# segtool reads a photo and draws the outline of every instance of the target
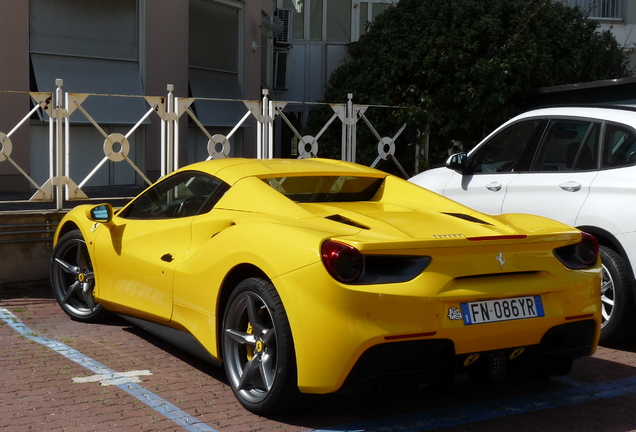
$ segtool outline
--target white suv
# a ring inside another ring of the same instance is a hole
[[[451,155],[444,168],[431,169],[412,177],[410,181],[480,211],[493,214],[506,213],[530,213],[555,219],[597,236],[604,270],[601,291],[603,314],[601,344],[615,344],[636,338],[636,286],[634,278],[636,271],[636,110],[623,107],[570,107],[533,110],[520,115],[505,123],[488,136],[470,152]]]

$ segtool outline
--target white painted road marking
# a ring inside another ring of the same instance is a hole
[[[75,377],[71,379],[75,383],[85,383],[100,382],[101,386],[121,385],[132,382],[133,383],[140,383],[141,379],[140,376],[145,376],[152,375],[151,371],[145,370],[139,371],[132,371],[120,373],[108,374],[100,374],[83,377]]]

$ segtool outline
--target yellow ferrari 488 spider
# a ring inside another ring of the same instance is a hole
[[[601,274],[597,243],[592,236],[545,218],[519,214],[492,216],[482,214],[386,173],[355,164],[331,160],[264,160],[228,159],[193,164],[164,177],[116,212],[109,204],[79,206],[69,212],[57,228],[50,278],[57,302],[72,319],[89,322],[103,319],[106,313],[115,313],[213,363],[222,364],[236,397],[248,410],[262,414],[284,409],[302,393],[318,394],[371,388],[381,381],[419,383],[464,372],[475,378],[499,380],[511,376],[568,374],[574,359],[595,352],[601,321],[600,290]]]

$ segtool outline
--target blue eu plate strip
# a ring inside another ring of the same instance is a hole
[[[545,315],[540,295],[536,295],[535,297],[534,295],[535,306],[537,309],[537,313],[539,317],[543,317]]]
[[[468,303],[461,303],[460,306],[461,306],[462,314],[464,322],[465,325],[469,325],[473,324],[469,310]]]

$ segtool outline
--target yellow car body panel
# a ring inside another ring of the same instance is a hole
[[[136,220],[120,220],[115,218],[116,227],[111,230],[100,229],[95,238],[93,250],[95,254],[100,256],[104,264],[96,269],[97,277],[100,281],[96,295],[100,302],[112,304],[118,312],[139,311],[146,318],[170,321],[172,314],[174,275],[177,265],[186,255],[190,246],[191,229],[189,221],[182,218],[159,220],[151,224]],[[143,278],[139,279],[139,272],[141,268],[145,269]],[[161,236],[155,235],[159,231],[163,232]],[[138,305],[144,305],[143,311]]]
[[[449,320],[448,310],[464,301],[499,298],[501,286],[509,287],[505,278],[494,284],[487,277],[470,284],[470,289],[455,288],[455,293],[440,298],[423,288],[428,285],[426,276],[412,282],[420,289],[403,289],[396,284],[370,290],[360,287],[355,290],[342,286],[336,286],[325,276],[324,280],[314,280],[315,285],[324,286],[331,282],[332,288],[318,293],[311,291],[299,291],[292,288],[315,276],[315,269],[308,269],[276,279],[276,286],[288,296],[287,303],[294,306],[288,308],[294,333],[298,363],[298,380],[301,390],[312,393],[328,393],[339,389],[353,366],[363,352],[373,345],[425,338],[453,340],[457,354],[468,354],[501,349],[512,346],[521,347],[539,344],[545,328],[569,322],[568,318],[584,315],[599,317],[600,301],[589,301],[597,296],[600,274],[596,269],[579,283],[566,287],[557,282],[554,275],[542,274],[539,280],[547,285],[539,292],[536,287],[537,278],[528,278],[526,283],[515,283],[515,289],[506,293],[511,297],[540,292],[547,315],[540,320],[530,319],[466,326],[459,320]]]
[[[215,359],[223,360],[219,335],[232,272],[244,267],[256,270],[274,285],[284,306],[293,336],[299,390],[310,393],[328,393],[340,389],[365,351],[374,346],[421,340],[451,340],[457,355],[539,345],[549,328],[588,319],[594,322],[594,333],[587,355],[595,351],[600,329],[600,261],[582,270],[569,269],[556,259],[552,250],[581,242],[581,232],[551,220],[527,215],[484,215],[405,181],[367,167],[330,160],[293,161],[228,159],[194,164],[179,171],[207,172],[229,184],[229,189],[211,211],[193,216],[170,219],[142,220],[124,217],[127,207],[116,213],[109,224],[94,223],[85,216],[92,206],[81,206],[69,212],[59,226],[55,241],[74,228],[80,229],[95,267],[94,298],[109,310],[157,322],[193,335]],[[354,247],[365,256],[427,256],[432,258],[424,271],[409,280],[389,283],[349,284],[335,281],[321,260],[321,244],[330,238]],[[383,183],[371,200],[352,202],[295,202],[283,196],[262,179],[310,175],[334,175],[384,178]],[[453,313],[466,303],[540,295],[544,316],[540,317],[467,325]]]

